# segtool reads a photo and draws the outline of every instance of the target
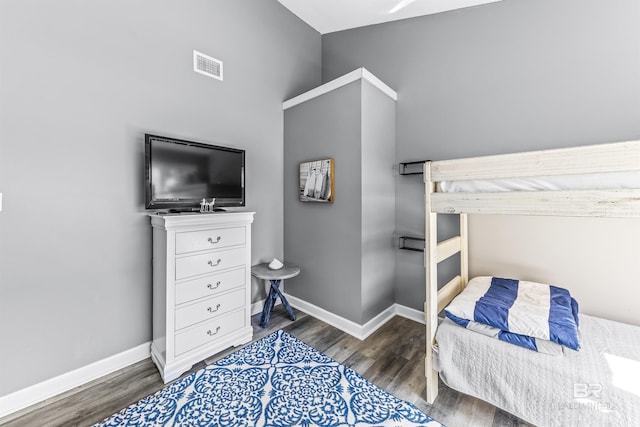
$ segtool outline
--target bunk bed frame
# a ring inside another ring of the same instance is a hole
[[[640,218],[640,189],[553,191],[532,191],[485,193],[441,193],[436,191],[438,182],[460,180],[480,180],[596,173],[640,171],[640,140],[560,149],[440,161],[429,161],[424,163],[424,176],[426,195],[425,231],[426,301],[424,306],[427,339],[425,363],[426,389],[426,399],[431,405],[438,395],[438,375],[434,363],[434,346],[439,313],[465,288],[468,281],[468,241],[467,214],[500,214]],[[460,215],[460,234],[439,243],[437,236],[437,218],[440,213]],[[460,252],[460,273],[438,291],[437,270],[438,263]]]

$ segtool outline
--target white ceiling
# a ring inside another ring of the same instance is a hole
[[[495,2],[501,0],[277,0],[300,18],[322,34],[369,25],[463,8],[483,4]]]

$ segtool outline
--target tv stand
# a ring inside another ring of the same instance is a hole
[[[223,208],[214,208],[213,212],[227,212],[227,210]]]

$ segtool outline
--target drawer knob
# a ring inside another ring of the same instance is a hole
[[[217,236],[216,240],[214,241],[212,237],[210,237],[208,238],[208,242],[212,244],[219,243],[221,239],[221,236]]]
[[[219,265],[221,263],[221,259],[218,259],[216,263],[214,264],[212,260],[210,260],[208,261],[208,265],[212,266],[210,267],[215,267]]]
[[[208,330],[207,333],[209,336],[213,336],[217,334],[220,330],[220,326],[218,326],[215,331],[216,332],[212,332],[212,330]]]
[[[210,290],[214,290],[218,288],[220,286],[221,282],[219,280],[215,285],[209,284],[207,286]]]
[[[215,308],[209,307],[206,309],[211,313],[213,313],[219,310],[221,306],[221,304],[217,304]]]

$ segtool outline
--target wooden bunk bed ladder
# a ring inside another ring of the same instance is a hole
[[[437,213],[432,212],[431,205],[431,193],[435,192],[435,183],[431,178],[431,162],[427,161],[424,165],[424,179],[427,192],[426,202],[425,225],[426,234],[425,239],[426,296],[424,309],[426,326],[427,346],[432,346],[436,344],[435,336],[438,324],[438,315],[454,297],[463,290],[468,281],[468,247],[467,214],[460,214],[460,235],[438,243],[437,234]],[[437,264],[460,252],[460,274],[456,276],[446,284],[438,291],[437,287]],[[426,399],[430,405],[434,402],[438,394],[438,372],[435,370],[433,352],[428,350],[425,357]]]

